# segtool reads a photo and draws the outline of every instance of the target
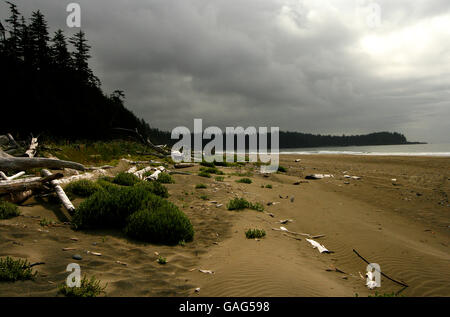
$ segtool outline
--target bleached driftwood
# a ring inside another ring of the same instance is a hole
[[[96,167],[87,167],[86,170],[93,170],[91,171],[100,170],[104,170],[114,168],[114,166],[108,165],[102,165],[104,166]]]
[[[154,173],[147,177],[145,177],[145,180],[156,180],[161,172],[165,171],[165,167],[161,166],[157,167],[153,167],[149,166],[139,170],[134,166],[135,167],[131,167],[127,172],[127,173],[131,173],[138,177],[140,179],[144,179],[144,174],[151,171],[155,171]]]
[[[133,173],[133,174],[137,176],[138,178],[143,179],[143,175],[146,173],[155,169],[154,167],[146,167],[142,169]]]
[[[305,239],[314,247],[312,248],[317,248],[320,253],[332,253],[334,252],[330,251],[322,245],[315,241],[311,239]]]
[[[313,235],[306,233],[301,233],[290,231],[286,228],[282,226],[278,229],[279,228],[272,228],[272,230],[277,231],[285,232],[296,235],[304,236],[310,238],[316,239],[317,238],[323,237],[326,235]]]
[[[149,181],[153,181],[158,179],[160,174],[161,173],[167,170],[162,166],[159,166],[154,173],[145,178],[145,180]]]
[[[150,160],[148,161],[134,161],[123,158],[121,160],[128,163],[132,165],[143,164],[162,164],[161,162],[157,161]]]
[[[42,189],[43,185],[52,181],[59,178],[63,178],[63,174],[58,173],[53,175],[44,175],[47,176],[42,178],[40,177],[34,177],[16,180],[0,182],[0,194],[10,193],[15,192],[21,192],[36,189]]]
[[[67,196],[62,188],[57,182],[53,181],[50,182],[61,202],[67,211],[71,214],[75,211],[75,208],[68,197]],[[51,176],[52,174],[51,172],[45,169],[44,168],[41,172],[42,175],[47,176]]]
[[[13,180],[20,177],[24,175],[26,173],[23,171],[18,173],[14,175],[9,177],[1,171],[0,172],[0,183],[2,180],[5,181]]]
[[[81,164],[74,162],[55,159],[45,158],[39,158],[17,157],[0,157],[0,170],[24,170],[43,167],[48,168],[60,169],[65,168],[70,168],[78,170],[85,170],[85,167]]]
[[[80,180],[92,180],[107,175],[106,171],[102,169],[97,169],[87,173],[76,175],[74,175],[60,179],[56,180],[55,181],[56,184],[61,185],[69,184],[69,183]]]
[[[137,167],[135,166],[131,167],[131,168],[127,170],[127,173],[133,174],[137,171]]]
[[[37,151],[38,145],[38,139],[32,137],[31,142],[29,149],[25,152],[25,156],[30,157],[30,158],[34,157]]]

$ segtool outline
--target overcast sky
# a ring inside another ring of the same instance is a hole
[[[155,127],[168,130],[181,125],[191,127],[195,118],[202,118],[205,126],[277,126],[284,130],[318,133],[342,134],[367,133],[377,131],[396,131],[404,133],[410,141],[450,142],[450,0],[345,0],[123,0],[81,0],[81,27],[86,33],[92,48],[91,66],[100,79],[105,92],[121,89],[125,91],[127,107]],[[78,30],[66,26],[66,5],[73,1],[57,0],[17,0],[18,8],[28,17],[32,10],[40,9],[46,16],[52,32],[58,28],[66,30],[68,35]],[[6,3],[0,3],[0,17],[3,21],[8,14]],[[379,24],[377,17],[380,8]]]

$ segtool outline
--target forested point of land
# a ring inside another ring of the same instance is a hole
[[[39,10],[32,13],[30,18],[26,19],[19,11],[15,4],[7,2],[10,8],[10,16],[4,21],[0,21],[0,63],[1,75],[0,79],[2,112],[0,128],[0,134],[11,133],[20,138],[27,137],[31,134],[38,135],[57,140],[106,140],[123,136],[115,128],[137,129],[139,134],[150,139],[155,144],[174,144],[177,140],[171,140],[169,132],[150,127],[148,123],[138,117],[124,106],[125,96],[124,91],[116,90],[110,94],[106,94],[102,91],[100,81],[89,66],[90,48],[85,33],[81,30],[68,38],[61,29],[50,35],[46,19]],[[408,143],[404,135],[397,133],[383,132],[352,136],[317,135],[295,132],[280,132],[280,148],[332,146],[403,144]]]

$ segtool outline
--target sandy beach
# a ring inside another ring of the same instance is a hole
[[[405,296],[450,296],[450,201],[450,159],[435,157],[404,157],[329,155],[281,155],[280,164],[288,170],[265,177],[249,164],[239,169],[235,167],[220,167],[225,174],[223,182],[194,175],[174,175],[176,183],[167,185],[170,195],[169,199],[182,209],[190,219],[195,229],[194,241],[178,246],[155,245],[132,241],[119,231],[73,231],[62,208],[42,198],[31,198],[20,207],[22,215],[8,220],[0,220],[0,256],[9,256],[27,259],[31,262],[46,262],[36,267],[38,274],[34,281],[0,283],[0,296],[57,296],[57,288],[67,278],[66,266],[73,262],[80,263],[82,274],[94,275],[106,285],[106,296],[366,296],[374,294],[375,290],[369,290],[360,275],[365,274],[367,264],[354,253],[353,248],[371,262],[378,263],[386,275],[410,285],[400,293]],[[230,211],[226,208],[227,201],[235,197],[245,197],[248,201],[263,203],[265,212],[252,210]],[[335,253],[320,253],[305,240],[305,236],[288,234],[273,229],[283,226],[292,232],[323,236],[315,240]],[[379,293],[399,292],[403,287],[382,276]],[[267,234],[263,239],[245,239],[245,230],[250,228],[264,229]],[[251,172],[252,184],[237,183],[238,173]],[[316,173],[333,175],[333,177],[315,180],[305,180],[305,176]],[[43,218],[55,221],[58,225],[43,227],[39,223]],[[156,262],[158,255],[166,256],[168,263],[162,266]],[[119,165],[109,173],[115,173],[127,167]],[[75,254],[81,254],[82,260],[77,262],[71,258]],[[195,185],[201,183],[208,185],[206,189],[196,189]],[[194,172],[199,171],[197,166],[182,170]],[[279,220],[293,220],[285,224],[279,224]],[[343,175],[356,176],[361,179],[347,178]],[[102,253],[98,257],[86,251]],[[204,273],[200,270],[210,270],[214,274]],[[76,206],[82,201],[77,199],[73,202]],[[270,183],[273,188],[264,188]]]

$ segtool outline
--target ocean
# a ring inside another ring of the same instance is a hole
[[[389,145],[367,146],[357,146],[335,147],[298,148],[280,149],[280,154],[338,154],[361,155],[375,155],[398,156],[441,156],[450,157],[450,144],[406,144],[404,145]]]

